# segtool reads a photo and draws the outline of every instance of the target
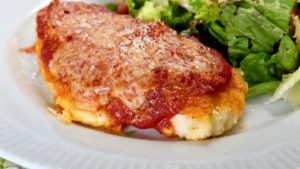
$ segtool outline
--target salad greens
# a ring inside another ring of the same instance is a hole
[[[221,8],[219,8],[218,3],[208,0],[187,0],[187,2],[183,0],[178,0],[179,3],[184,6],[184,4],[189,4],[185,6],[188,10],[194,13],[195,13],[195,19],[205,21],[203,22],[208,23],[217,20],[218,16],[219,18],[219,13],[221,12]]]
[[[239,1],[232,1],[224,6],[217,20],[213,23],[208,25],[210,32],[219,42],[228,46],[228,50],[229,60],[234,67],[239,67],[243,70],[245,79],[248,83],[250,88],[247,98],[266,93],[271,94],[278,86],[283,74],[295,71],[299,64],[298,49],[290,36],[289,21],[291,16],[291,12],[296,3],[295,0],[262,0],[258,1],[250,0],[243,0]]]
[[[298,51],[300,51],[300,21],[298,16],[295,16],[293,19],[293,24],[295,27],[295,33],[293,37],[295,38],[296,48],[297,46]]]
[[[145,21],[151,21],[156,19],[160,19],[161,17],[161,12],[163,9],[163,7],[161,6],[157,6],[159,7],[154,6],[154,3],[150,1],[146,1],[142,7],[140,8],[139,12],[136,13],[136,17]]]
[[[278,52],[273,55],[272,58],[274,61],[278,69],[282,70],[286,72],[294,72],[298,65],[299,58],[298,56],[298,52],[297,48],[292,40],[289,36],[284,36],[281,40],[279,45]]]
[[[258,95],[264,94],[268,94],[272,95],[281,83],[281,81],[270,81],[262,83],[252,86],[253,87],[249,88],[248,95],[247,94],[246,99],[249,99],[254,97]]]
[[[296,106],[300,106],[300,67],[294,72],[289,74],[283,75],[283,80],[280,84],[278,88],[276,90],[270,101],[271,102],[275,101],[281,98],[288,100],[291,104]],[[300,48],[300,21],[298,16],[294,16],[296,17],[293,17],[293,24],[295,27],[295,33],[293,37],[295,38],[295,42],[299,52]]]
[[[244,73],[244,79],[248,82],[249,88],[249,93],[247,99],[261,94],[273,94],[275,90],[280,90],[280,86],[286,82],[287,76],[295,78],[293,74],[299,67],[300,60],[299,56],[300,46],[300,21],[298,16],[294,16],[298,1],[294,0],[127,0],[129,14],[147,22],[155,20],[161,21],[175,29],[194,36],[198,36],[202,43],[206,43],[203,39],[213,42],[205,44],[222,52],[226,59],[235,67],[241,68]],[[300,77],[297,75],[298,81],[300,81]]]
[[[111,10],[116,12],[117,10],[117,5],[114,3],[109,3],[105,4],[105,7]]]
[[[239,66],[240,62],[249,54],[263,52],[271,53],[274,52],[274,45],[282,38],[285,33],[284,31],[259,13],[255,8],[246,8],[238,7],[235,5],[227,5],[220,16],[219,21],[223,28],[226,33],[226,38],[222,41],[227,41],[229,58],[231,62],[234,66]]]
[[[288,32],[288,28],[289,22],[290,17],[292,8],[295,6],[295,0],[260,0],[256,1],[250,0],[248,0],[244,2],[249,5],[247,6],[253,7],[261,14],[277,26],[281,28],[283,30],[287,32]]]
[[[296,106],[300,106],[300,68],[298,68],[298,70],[290,74],[285,75],[283,76],[283,80],[280,84],[276,91],[272,97],[270,101],[271,102],[275,101],[281,98],[288,100],[292,105]]]
[[[193,19],[194,14],[191,13],[187,11],[187,10],[176,3],[166,0],[160,0],[162,1],[154,0],[149,1],[147,0],[127,0],[129,11],[129,13],[133,16],[142,20],[147,21],[159,20],[165,23],[171,27],[179,31],[181,31],[187,29],[189,25],[188,25],[190,20]]]
[[[243,70],[244,74],[244,78],[248,83],[249,86],[252,86],[257,84],[276,80],[270,73],[269,70],[267,63],[268,59],[269,61],[271,57],[268,53],[257,53],[253,54],[250,54],[245,57],[241,62],[241,69]]]

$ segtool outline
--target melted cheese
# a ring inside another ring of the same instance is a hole
[[[132,110],[138,109],[145,101],[145,93],[153,87],[153,72],[157,69],[166,69],[170,75],[183,76],[190,73],[194,73],[207,78],[205,83],[209,83],[210,79],[215,78],[220,78],[224,61],[211,53],[209,48],[205,47],[195,39],[191,39],[178,35],[177,32],[171,29],[160,22],[143,23],[129,16],[123,16],[114,14],[100,6],[95,6],[83,4],[74,4],[62,3],[48,14],[51,18],[46,21],[52,28],[47,33],[54,36],[62,45],[54,52],[49,64],[50,71],[54,77],[61,79],[64,83],[68,83],[74,96],[83,98],[77,102],[96,97],[99,101],[95,101],[93,109],[104,106],[108,103],[109,96],[119,98],[123,101],[124,104]],[[68,10],[68,15],[60,12]],[[91,109],[90,104],[86,107],[81,107]]]

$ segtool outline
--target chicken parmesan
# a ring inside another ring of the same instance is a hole
[[[154,128],[168,137],[177,136],[191,140],[197,140],[220,135],[233,127],[242,115],[247,87],[239,70],[231,67],[218,52],[201,44],[196,38],[189,38],[183,36],[159,21],[150,22],[146,23],[127,15],[120,15],[113,12],[100,5],[77,2],[65,2],[53,1],[50,5],[39,11],[37,17],[37,35],[36,50],[42,75],[54,97],[56,108],[55,114],[65,123],[77,122],[116,133],[120,133],[124,127],[130,125],[140,129]]]

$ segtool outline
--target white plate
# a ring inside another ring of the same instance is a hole
[[[167,140],[151,130],[140,132],[135,138],[113,135],[75,125],[64,125],[46,111],[47,106],[51,105],[51,96],[42,81],[38,71],[34,56],[19,53],[18,48],[27,47],[34,43],[35,33],[35,13],[42,6],[49,2],[42,3],[38,0],[28,0],[24,1],[12,0],[0,0],[0,75],[1,79],[0,88],[0,156],[30,168],[87,168],[116,169],[120,168],[141,169],[150,169],[213,168],[230,168],[234,169],[251,168],[300,168],[300,110],[291,108],[285,102],[280,102],[270,105],[265,105],[266,97],[261,97],[247,102],[245,115],[241,123],[235,130],[223,137],[197,142],[177,140]]]

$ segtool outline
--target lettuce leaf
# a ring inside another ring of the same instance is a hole
[[[147,0],[127,0],[128,10],[129,10],[129,14],[135,17],[136,17],[139,11],[139,9],[143,7],[146,1]]]
[[[293,24],[295,28],[295,32],[293,37],[295,38],[296,48],[297,46],[298,51],[300,51],[300,23],[299,16],[295,16],[293,19]]]
[[[271,57],[268,53],[259,53],[255,54],[250,54],[245,57],[245,58],[241,63],[241,69],[243,70],[244,74],[244,79],[248,82],[249,86],[252,86],[257,84],[266,82],[270,81],[274,81],[276,80],[271,74],[268,67],[267,62]]]
[[[273,54],[277,51],[276,46],[284,36],[288,34],[290,14],[292,9],[295,4],[295,0],[259,0],[261,1],[246,0],[234,1],[230,1],[222,7],[222,11],[218,19],[212,23],[208,24],[210,32],[221,43],[228,46],[228,51],[229,59],[233,66],[239,67],[241,62],[246,56],[250,54],[263,52]]]
[[[263,0],[257,1],[247,0],[246,2],[257,10],[265,17],[273,23],[279,27],[283,30],[287,32],[288,30],[289,21],[291,12],[292,9],[295,4],[295,0]]]
[[[219,1],[209,0],[170,0],[179,4],[190,12],[194,13],[195,15],[195,19],[200,20],[205,23],[209,23],[214,21],[218,19],[219,15],[222,10],[221,5],[228,1],[226,0]]]
[[[161,21],[162,21],[171,27],[177,30],[184,30],[188,28],[189,26],[189,22],[193,19],[193,15],[191,12],[187,12],[185,9],[174,3],[170,3],[170,5],[165,8],[161,13]]]
[[[298,66],[299,60],[297,47],[289,35],[289,22],[292,8],[295,4],[295,0],[261,0],[257,1],[249,0],[240,0],[240,1],[232,2],[225,5],[218,19],[208,25],[210,32],[219,42],[228,46],[229,61],[236,67],[241,67],[244,73],[244,77],[250,86],[248,96],[249,98],[261,94],[274,92],[282,78],[283,74],[295,71]]]
[[[266,82],[255,85],[250,87],[248,91],[248,93],[246,97],[246,99],[250,99],[256,96],[263,94],[267,94],[272,95],[276,89],[277,89],[281,82],[282,81],[268,81],[270,82]]]
[[[299,59],[298,55],[298,51],[296,46],[293,41],[289,36],[284,36],[281,40],[279,46],[278,52],[272,56],[278,69],[279,69],[285,72],[294,72],[298,66]]]
[[[243,58],[249,54],[254,53],[264,52],[269,53],[273,53],[274,51],[275,44],[279,42],[286,32],[270,21],[265,17],[259,13],[254,7],[248,8],[237,7],[236,5],[227,5],[224,9],[219,20],[224,27],[227,34],[227,38],[229,50],[228,51],[230,57],[229,58],[231,62],[234,66],[238,67]]]
[[[194,15],[193,13],[189,12],[184,8],[178,5],[178,4],[168,0],[127,0],[130,15],[131,15],[140,19],[144,21],[149,22],[147,21],[159,20],[163,22],[173,28],[179,31],[186,30],[189,26],[189,22],[193,19]]]
[[[207,0],[188,0],[188,4],[191,6],[195,13],[195,19],[198,19],[203,21],[206,23],[212,22],[218,19],[219,15],[221,11],[221,8],[219,7],[219,3],[217,3]]]
[[[138,11],[136,16],[137,18],[147,22],[148,21],[159,20],[161,17],[161,11],[163,10],[161,6],[156,7],[154,6],[154,2],[150,1],[146,1],[139,11]]]
[[[118,7],[116,3],[108,3],[104,5],[106,6],[105,7],[115,12],[116,12]]]
[[[279,86],[270,100],[270,102],[273,102],[282,98],[288,100],[292,105],[296,106],[300,106],[300,68],[294,72],[283,76],[283,80],[280,84]]]

